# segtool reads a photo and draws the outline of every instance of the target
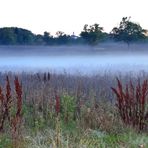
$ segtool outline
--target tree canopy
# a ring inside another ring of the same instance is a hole
[[[119,27],[115,27],[113,28],[111,33],[113,38],[117,41],[123,41],[129,45],[132,41],[133,42],[145,39],[146,38],[145,35],[146,30],[141,27],[140,24],[135,23],[131,21],[130,22],[130,17],[123,17],[121,22],[120,23]]]
[[[37,34],[37,35],[32,33],[31,31],[25,29],[14,27],[3,27],[5,28],[0,28],[0,45],[58,45],[73,44],[79,43],[80,39],[79,37],[76,39],[73,38],[69,35],[68,35],[61,31],[59,31],[56,33],[56,37],[53,37],[50,33],[50,32],[45,31],[43,35]]]
[[[99,27],[99,24],[96,24],[88,26],[89,25],[85,24],[83,30],[80,34],[80,35],[86,42],[87,43],[91,45],[95,45],[99,43],[99,41],[100,41],[104,38],[103,27]]]
[[[0,44],[7,45],[22,44],[32,44],[34,41],[34,34],[32,32],[25,29],[14,27],[3,27],[5,28],[0,28]]]
[[[103,41],[122,41],[128,44],[128,47],[130,43],[140,41],[145,39],[146,42],[148,42],[148,31],[144,29],[138,24],[131,21],[130,22],[130,18],[126,17],[123,17],[118,27],[114,27],[112,30],[110,34],[103,31],[103,27],[100,27],[100,25],[96,23],[92,25],[89,25],[85,24],[82,31],[81,30],[80,36],[75,36],[75,34],[69,35],[61,31],[57,31],[55,36],[51,35],[50,32],[44,31],[43,35],[39,34],[35,34],[30,31],[26,29],[15,27],[6,27],[0,28],[0,45],[61,45],[88,44],[93,46]]]

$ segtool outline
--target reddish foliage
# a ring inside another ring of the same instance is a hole
[[[17,96],[16,95],[17,99],[17,111],[16,116],[21,116],[22,106],[22,86],[19,81],[17,76],[16,78],[15,76],[15,80],[14,81],[16,94]]]
[[[10,77],[6,76],[6,102],[5,106],[6,104],[5,110],[6,108],[5,112],[7,112],[5,114],[7,115],[9,122],[10,120],[10,115],[9,114],[11,106],[12,101],[11,96],[11,88],[9,78]]]
[[[131,80],[129,84],[126,84],[126,85],[125,89],[124,89],[121,81],[117,78],[117,88],[111,88],[115,94],[117,98],[117,105],[119,112],[120,115],[125,124],[130,125],[134,126],[132,127],[136,127],[140,130],[142,130],[147,126],[146,123],[148,119],[147,118],[148,111],[146,110],[146,106],[148,99],[147,95],[148,93],[148,81],[146,80],[142,81],[144,82],[142,83],[141,84],[139,79],[138,82],[136,86],[134,86],[132,81]]]
[[[20,125],[21,125],[22,109],[22,86],[19,81],[18,78],[19,77],[15,77],[14,83],[15,85],[16,99],[17,103],[16,108],[16,112],[14,116],[13,117],[10,113],[10,110],[13,106],[14,108],[12,101],[15,101],[13,100],[12,99],[11,92],[11,88],[9,78],[7,75],[6,80],[6,94],[4,95],[2,91],[2,89],[0,86],[0,130],[1,132],[4,128],[4,124],[7,118],[12,129],[12,134],[13,138],[16,138],[16,133],[18,133]]]
[[[0,96],[1,106],[1,110],[0,125],[0,131],[4,130],[3,129],[4,123],[6,119],[7,118],[10,123],[10,115],[11,101],[12,103],[11,96],[11,90],[9,78],[10,77],[6,76],[6,96],[5,94],[6,97],[3,96],[5,95],[3,95],[1,87],[0,88]]]
[[[4,94],[3,96],[1,85],[0,88],[0,103],[3,104],[4,102]]]
[[[14,83],[15,85],[15,89],[17,101],[17,110],[15,115],[12,119],[11,123],[12,127],[12,130],[13,138],[17,138],[15,137],[19,135],[18,134],[21,124],[22,112],[22,86],[19,81],[18,77],[15,77]]]
[[[11,90],[9,78],[10,77],[6,76],[6,96],[7,102],[9,102],[11,98]]]
[[[4,111],[5,113],[5,103],[4,102],[5,100],[2,90],[1,86],[0,89],[0,131],[4,130],[3,129],[3,126],[5,118]]]
[[[60,98],[57,94],[56,92],[55,94],[55,102],[56,100],[55,105],[55,109],[57,116],[60,112]]]

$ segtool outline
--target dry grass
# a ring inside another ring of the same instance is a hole
[[[11,117],[11,125],[14,136],[18,143],[12,143],[14,145],[18,147],[23,146],[35,148],[45,147],[68,147],[66,148],[81,147],[129,147],[131,141],[134,142],[134,140],[126,140],[134,135],[142,142],[137,142],[132,146],[137,146],[140,144],[146,145],[147,136],[144,134],[139,135],[136,131],[128,131],[130,128],[122,120],[122,116],[118,112],[118,108],[115,107],[116,99],[112,92],[111,87],[116,86],[116,80],[114,76],[109,74],[89,76],[81,76],[77,75],[61,74],[38,73],[32,74],[24,73],[18,74],[17,78],[13,73],[0,74],[0,85],[4,87],[6,82],[6,89],[0,88],[0,100],[6,95],[7,100],[15,99],[14,101],[9,103],[11,108],[9,112]],[[119,75],[122,85],[125,86],[128,81],[132,80],[132,85],[135,86],[136,84],[137,77],[126,75]],[[147,73],[139,74],[139,79],[142,80],[148,78]],[[6,131],[6,127],[3,127],[5,132],[1,134],[7,134],[6,139],[9,139],[11,144],[11,138],[8,136],[10,132]],[[21,138],[17,136],[21,134]],[[131,136],[130,133],[134,134]],[[0,141],[0,146],[2,145]]]

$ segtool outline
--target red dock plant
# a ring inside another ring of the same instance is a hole
[[[0,132],[4,130],[4,124],[8,118],[8,123],[10,126],[12,130],[12,135],[14,139],[16,137],[16,133],[18,133],[18,132],[20,128],[19,128],[21,124],[22,112],[22,86],[19,81],[18,78],[19,77],[15,77],[14,83],[15,87],[16,97],[16,102],[15,104],[15,99],[12,100],[11,89],[9,78],[10,77],[6,76],[6,87],[5,92],[6,90],[5,96],[2,91],[2,87],[0,85]],[[14,115],[11,114],[11,110],[14,108],[16,108],[16,111]]]
[[[143,81],[143,83],[140,83],[140,81],[138,78],[138,82],[135,86],[131,80],[124,88],[121,81],[117,78],[117,88],[111,88],[115,94],[117,98],[117,107],[120,115],[124,123],[127,125],[134,126],[132,127],[139,129],[137,130],[142,130],[147,129],[148,115],[147,104],[148,106],[148,81],[146,80]]]
[[[15,87],[16,97],[17,98],[16,113],[14,117],[13,117],[11,121],[12,127],[12,131],[13,137],[14,137],[18,136],[20,127],[21,126],[22,116],[22,86],[19,81],[18,77],[15,77],[14,83]]]
[[[55,92],[55,107],[56,115],[58,116],[60,112],[60,97],[58,96],[56,90]]]
[[[0,88],[0,131],[4,130],[3,129],[3,127],[5,119],[5,100],[2,90],[1,85]]]
[[[7,115],[9,122],[10,120],[10,110],[12,101],[11,92],[11,88],[9,78],[10,77],[6,76],[6,108],[5,113],[6,111],[6,117]]]
[[[10,123],[10,110],[12,101],[11,97],[12,99],[11,94],[11,90],[9,78],[10,77],[6,76],[6,94],[4,97],[1,86],[0,89],[0,105],[1,109],[0,116],[0,131],[4,130],[3,129],[4,123],[7,118]]]

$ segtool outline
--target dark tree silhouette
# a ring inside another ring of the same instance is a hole
[[[104,33],[101,31],[103,31],[103,27],[99,27],[99,24],[96,24],[88,26],[89,25],[85,24],[83,30],[80,34],[80,35],[87,43],[91,45],[95,45],[99,43],[99,41],[101,41],[104,37]]]
[[[64,44],[68,44],[68,43],[70,40],[70,36],[65,34],[65,33],[61,31],[57,31],[56,34],[57,38],[56,39],[56,44],[63,45]]]
[[[0,44],[6,45],[10,45],[21,44],[21,45],[26,44],[33,44],[34,42],[35,36],[32,32],[25,29],[14,27],[3,27],[5,28],[0,28]]]
[[[130,21],[130,17],[123,17],[121,22],[120,23],[119,27],[114,27],[112,30],[111,34],[113,38],[117,41],[125,41],[123,42],[127,43],[127,44],[129,48],[130,43],[137,41],[142,40],[146,38],[145,35],[146,30],[141,27],[140,24],[135,23]]]
[[[53,45],[54,43],[54,39],[52,35],[48,32],[45,31],[43,37],[43,41],[44,41],[46,45]]]

